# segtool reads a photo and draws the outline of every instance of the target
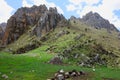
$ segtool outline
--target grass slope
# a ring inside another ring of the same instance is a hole
[[[119,34],[115,32],[108,33],[107,30],[103,29],[101,30],[90,27],[79,22],[71,22],[71,26],[65,27],[59,27],[54,30],[56,31],[52,31],[44,36],[42,38],[46,40],[40,40],[35,36],[30,37],[32,36],[28,32],[24,34],[15,42],[7,46],[3,51],[7,51],[6,53],[4,52],[0,52],[0,72],[1,72],[0,76],[0,80],[4,80],[3,79],[1,76],[4,74],[6,74],[10,77],[9,78],[8,80],[45,80],[48,78],[52,77],[56,71],[60,70],[58,69],[63,69],[67,71],[72,69],[83,70],[93,75],[86,77],[90,80],[101,80],[104,78],[113,78],[113,80],[120,80],[119,73],[120,75],[120,69],[116,68],[105,67],[99,66],[96,67],[96,72],[92,71],[92,68],[87,68],[74,65],[74,61],[71,65],[56,65],[48,64],[47,62],[52,58],[60,53],[62,53],[65,49],[69,49],[71,46],[79,44],[83,44],[85,42],[89,40],[94,40],[96,44],[97,43],[102,45],[104,49],[105,49],[110,52],[113,52],[119,58],[115,59],[119,64],[118,64],[120,67],[120,41],[117,36]],[[38,42],[42,43],[40,47],[34,50],[27,52],[24,54],[13,54],[15,55],[9,54],[9,49],[13,51],[12,52],[16,51],[21,48],[24,48],[25,46],[30,44],[34,42],[34,41],[38,41]],[[80,53],[87,54],[95,49],[91,48],[93,49],[90,48],[95,44],[93,44],[94,42],[91,43],[89,43],[85,46],[79,49],[75,49],[71,52],[76,53]],[[83,34],[86,36],[84,36],[77,41],[75,41],[75,37],[81,35],[79,34]],[[61,31],[67,31],[70,33],[68,34],[61,34]],[[65,60],[66,63],[70,62],[70,60]],[[110,62],[111,64],[113,63],[111,62]],[[112,57],[111,60],[113,59]]]
[[[54,45],[58,45],[58,51],[60,46],[61,49],[61,47],[70,46],[68,45],[73,43],[71,42],[75,42],[74,40],[75,36],[82,34],[85,34],[85,38],[84,36],[85,40],[87,38],[94,40],[96,40],[96,43],[98,43],[102,45],[107,51],[115,53],[115,55],[120,56],[120,38],[119,40],[118,35],[119,33],[112,31],[110,33],[105,29],[96,29],[87,25],[84,24],[79,21],[72,21],[70,22],[71,26],[62,27],[58,27],[54,30],[56,31],[51,31],[47,34],[42,36],[45,36],[45,39],[47,36],[47,41],[40,41],[39,38],[38,39],[35,35],[33,36],[32,37],[30,32],[34,29],[31,29],[20,37],[18,40],[11,44],[7,46],[4,50],[4,51],[8,51],[9,52],[10,50],[14,52],[15,51],[16,51],[21,48],[23,48],[27,45],[32,44],[34,44],[34,41],[37,41],[41,43],[41,44]],[[63,35],[57,38],[56,37],[57,34],[60,34],[61,31],[68,31],[71,33],[67,35]]]
[[[120,74],[120,70],[119,69],[115,69],[103,67],[98,67],[97,66],[96,71],[92,71],[92,68],[88,68],[76,66],[68,65],[69,66],[65,65],[64,66],[60,65],[55,65],[49,64],[47,63],[49,59],[50,59],[55,55],[53,54],[49,54],[45,52],[45,49],[49,46],[45,46],[41,48],[39,48],[37,49],[21,55],[22,54],[18,55],[14,55],[6,53],[0,52],[0,70],[1,74],[0,75],[0,80],[4,80],[5,79],[1,77],[4,73],[5,74],[9,77],[8,80],[46,80],[46,79],[51,77],[55,74],[54,73],[61,69],[64,69],[66,71],[72,70],[73,69],[82,70],[90,73],[91,75],[92,76],[87,76],[87,79],[92,80],[102,80],[102,78],[111,78],[115,80],[119,80],[120,79],[119,74]]]

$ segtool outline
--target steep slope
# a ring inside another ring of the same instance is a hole
[[[15,41],[23,34],[34,26],[34,28],[32,32],[34,34],[39,37],[43,34],[41,33],[45,33],[48,32],[53,29],[54,31],[54,29],[60,21],[64,20],[66,19],[62,16],[63,15],[58,13],[56,8],[49,8],[49,11],[45,5],[41,5],[39,6],[34,6],[30,8],[24,7],[18,9],[13,16],[11,16],[7,23],[7,27],[6,28],[4,37],[2,41],[3,45],[9,44]]]
[[[4,22],[0,24],[1,28],[2,26],[3,31],[5,31],[7,23]]]
[[[0,27],[0,44],[4,33],[4,32],[1,26]]]
[[[111,31],[111,33],[110,33],[105,29],[104,28],[99,30],[100,29],[96,29],[93,27],[89,27],[91,26],[86,25],[78,20],[78,22],[76,19],[76,22],[72,21],[68,22],[71,24],[64,27],[58,27],[53,31],[51,31],[45,35],[41,37],[40,41],[38,38],[38,37],[28,35],[30,34],[29,31],[21,36],[18,40],[11,44],[7,46],[8,47],[3,50],[14,53],[17,53],[22,54],[20,53],[25,53],[30,50],[33,50],[29,48],[30,46],[34,47],[33,44],[35,44],[36,45],[35,47],[35,48],[39,47],[39,49],[40,49],[45,46],[44,52],[49,54],[53,54],[59,56],[62,60],[63,58],[64,63],[74,65],[72,64],[76,64],[80,66],[86,66],[90,67],[94,65],[114,66],[119,67],[120,67],[120,40],[117,36],[119,33],[115,31]],[[24,45],[28,45],[27,47]],[[37,46],[36,44],[38,44]]]
[[[5,31],[6,25],[6,23],[1,23],[0,26],[0,44],[1,44],[3,36]]]
[[[5,44],[9,43],[3,51],[20,54],[25,53],[38,47],[42,48],[42,47],[46,46],[43,52],[48,53],[52,53],[56,55],[62,59],[64,63],[74,65],[72,64],[76,64],[80,66],[86,66],[90,67],[94,65],[114,66],[119,67],[120,67],[120,41],[119,34],[118,30],[107,21],[101,17],[97,14],[89,13],[92,14],[91,16],[95,17],[93,21],[93,18],[89,19],[90,18],[84,20],[77,18],[73,17],[72,16],[70,20],[66,21],[66,19],[61,14],[57,13],[57,12],[56,8],[50,8],[48,11],[44,4],[40,6],[34,6],[31,8],[20,8],[9,20],[7,24],[6,32],[4,36],[3,43]],[[44,6],[44,10],[40,8],[40,13],[39,10],[31,12],[32,8],[38,9],[43,6]],[[90,21],[91,24],[86,23],[85,21]],[[99,17],[96,21],[96,14]],[[41,13],[41,10],[43,10],[43,13]],[[20,13],[22,13],[23,12],[22,16]],[[91,22],[96,22],[94,23]],[[105,23],[104,25],[102,24]],[[90,26],[95,26],[93,27]]]
[[[112,24],[107,20],[101,17],[98,13],[93,13],[92,11],[88,13],[79,20],[85,23],[85,24],[90,25],[98,29],[105,28],[109,31],[113,31],[113,30],[118,32],[118,31],[114,25]]]

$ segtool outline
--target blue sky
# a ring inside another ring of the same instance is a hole
[[[73,16],[80,17],[81,17],[87,13],[91,11],[99,13],[100,15],[106,19],[107,19],[119,29],[120,29],[120,0],[116,0],[112,1],[108,0],[0,0],[0,23],[3,22],[7,22],[7,21],[11,15],[13,15],[16,10],[21,7],[31,7],[33,5],[37,5],[44,4],[48,7],[57,7],[59,13],[61,13],[67,18],[68,18],[73,15]]]

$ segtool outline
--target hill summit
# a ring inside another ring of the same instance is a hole
[[[56,8],[52,8],[51,6],[48,10],[47,7],[45,5],[35,6],[35,5],[30,8],[24,7],[20,8],[16,11],[14,15],[11,16],[7,23],[6,30],[5,29],[5,34],[2,41],[3,45],[11,43],[15,41],[23,34],[30,29],[33,28],[33,30],[31,32],[37,36],[39,37],[43,36],[41,35],[50,31],[50,30],[54,30],[56,26],[57,26],[59,22],[66,20],[63,15],[58,13]]]
[[[50,60],[50,63],[56,63],[56,59],[55,55],[59,56],[57,64],[58,63],[64,63],[61,59],[67,59],[67,63],[71,62],[72,64],[76,63],[77,65],[84,66],[91,66],[95,65],[114,66],[119,66],[120,64],[120,36],[118,31],[113,24],[112,24],[107,20],[103,18],[97,13],[90,12],[81,18],[77,18],[73,16],[68,20],[61,14],[57,13],[57,8],[53,7],[55,8],[50,7],[49,10],[45,5],[35,6],[35,5],[30,8],[26,7],[19,8],[15,13],[15,14],[11,16],[7,23],[4,35],[2,39],[2,44],[3,46],[1,50],[7,52],[15,54],[19,54],[26,53],[29,51],[36,49],[39,47],[40,48],[39,52],[37,53],[41,53],[40,49],[44,48],[42,51],[44,52],[42,53],[53,53],[55,54],[53,60]]]
[[[97,13],[95,12],[94,14],[92,11],[88,13],[79,20],[83,22],[88,25],[89,25],[98,29],[104,28],[108,30],[109,31],[117,31],[118,32],[117,28],[107,20],[102,17]]]

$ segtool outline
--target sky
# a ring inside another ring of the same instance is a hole
[[[23,7],[30,7],[34,5],[40,6],[38,5],[43,4],[45,4],[48,8],[51,7],[55,7],[57,8],[59,13],[63,14],[67,19],[71,17],[71,16],[80,17],[80,18],[86,14],[87,13],[91,11],[99,13],[102,17],[110,21],[110,23],[114,24],[116,27],[117,28],[120,30],[120,0],[0,0],[0,23],[3,22],[7,22],[7,21],[11,15],[13,15],[18,8]]]

